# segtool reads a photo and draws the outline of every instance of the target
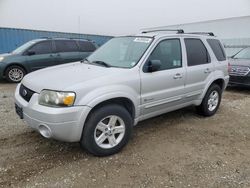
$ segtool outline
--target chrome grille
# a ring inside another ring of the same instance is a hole
[[[245,76],[250,72],[250,68],[245,66],[232,66],[230,71],[229,74],[235,76]]]
[[[29,102],[32,96],[35,92],[29,89],[22,84],[20,87],[19,93],[22,97],[22,98],[28,102]]]

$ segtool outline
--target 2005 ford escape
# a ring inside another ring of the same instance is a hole
[[[154,31],[150,30],[137,35],[113,38],[83,61],[44,69],[27,75],[17,87],[15,94],[16,111],[18,115],[26,121],[28,125],[36,130],[45,137],[70,142],[80,142],[83,147],[92,154],[99,156],[111,155],[122,149],[127,143],[131,135],[133,126],[142,120],[191,105],[197,106],[198,112],[206,116],[211,116],[215,114],[220,104],[222,93],[228,83],[228,64],[223,47],[218,39],[211,33],[186,33],[182,30],[177,30],[177,33],[171,34],[165,31]]]

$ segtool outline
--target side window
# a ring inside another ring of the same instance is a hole
[[[78,41],[79,47],[80,47],[80,51],[85,52],[92,52],[96,50],[96,48],[92,42],[84,41]]]
[[[222,61],[226,60],[226,56],[222,46],[219,40],[215,39],[207,39],[208,44],[209,44],[213,51],[218,61]]]
[[[178,39],[170,39],[162,41],[156,46],[156,47],[149,57],[149,60],[160,60],[161,62],[161,69],[159,70],[164,70],[182,67],[182,57],[180,40]]]
[[[51,41],[44,41],[40,42],[32,46],[32,47],[28,49],[28,51],[33,52],[34,52],[34,55],[44,54],[48,54],[52,53],[52,45]]]
[[[197,65],[206,64],[210,62],[210,57],[206,48],[202,41],[200,39],[186,38],[185,40],[184,38],[187,54],[187,58],[188,66],[193,66]]]
[[[59,52],[78,52],[79,50],[77,45],[75,41],[71,40],[55,40],[56,51]]]

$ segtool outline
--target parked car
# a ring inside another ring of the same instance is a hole
[[[223,47],[218,39],[211,34],[188,34],[179,29],[175,35],[164,32],[148,31],[135,36],[129,36],[113,38],[88,57],[85,61],[64,65],[57,66],[38,71],[27,75],[17,87],[15,93],[16,113],[30,126],[46,138],[52,138],[68,142],[80,142],[82,147],[92,154],[99,156],[111,155],[121,150],[127,143],[131,135],[133,127],[140,121],[191,105],[195,105],[199,113],[205,116],[211,116],[215,114],[220,105],[222,93],[229,81],[228,64]]]
[[[229,83],[230,85],[247,86],[249,87],[250,85],[250,48],[245,48],[243,49],[233,56],[232,57],[229,61],[229,62],[231,66],[229,74],[230,75],[230,79]]]
[[[10,82],[20,82],[26,74],[39,69],[51,66],[72,62],[78,61],[87,57],[91,53],[96,50],[97,46],[94,42],[86,40],[78,39],[54,39],[44,38],[30,41],[24,44],[12,52],[8,54],[0,54],[0,78],[3,78]]]

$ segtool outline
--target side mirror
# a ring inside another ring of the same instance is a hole
[[[148,63],[148,72],[155,72],[159,70],[160,70],[161,66],[161,61],[159,60],[150,60]]]
[[[29,56],[35,55],[35,51],[27,51],[26,55],[27,54]]]

